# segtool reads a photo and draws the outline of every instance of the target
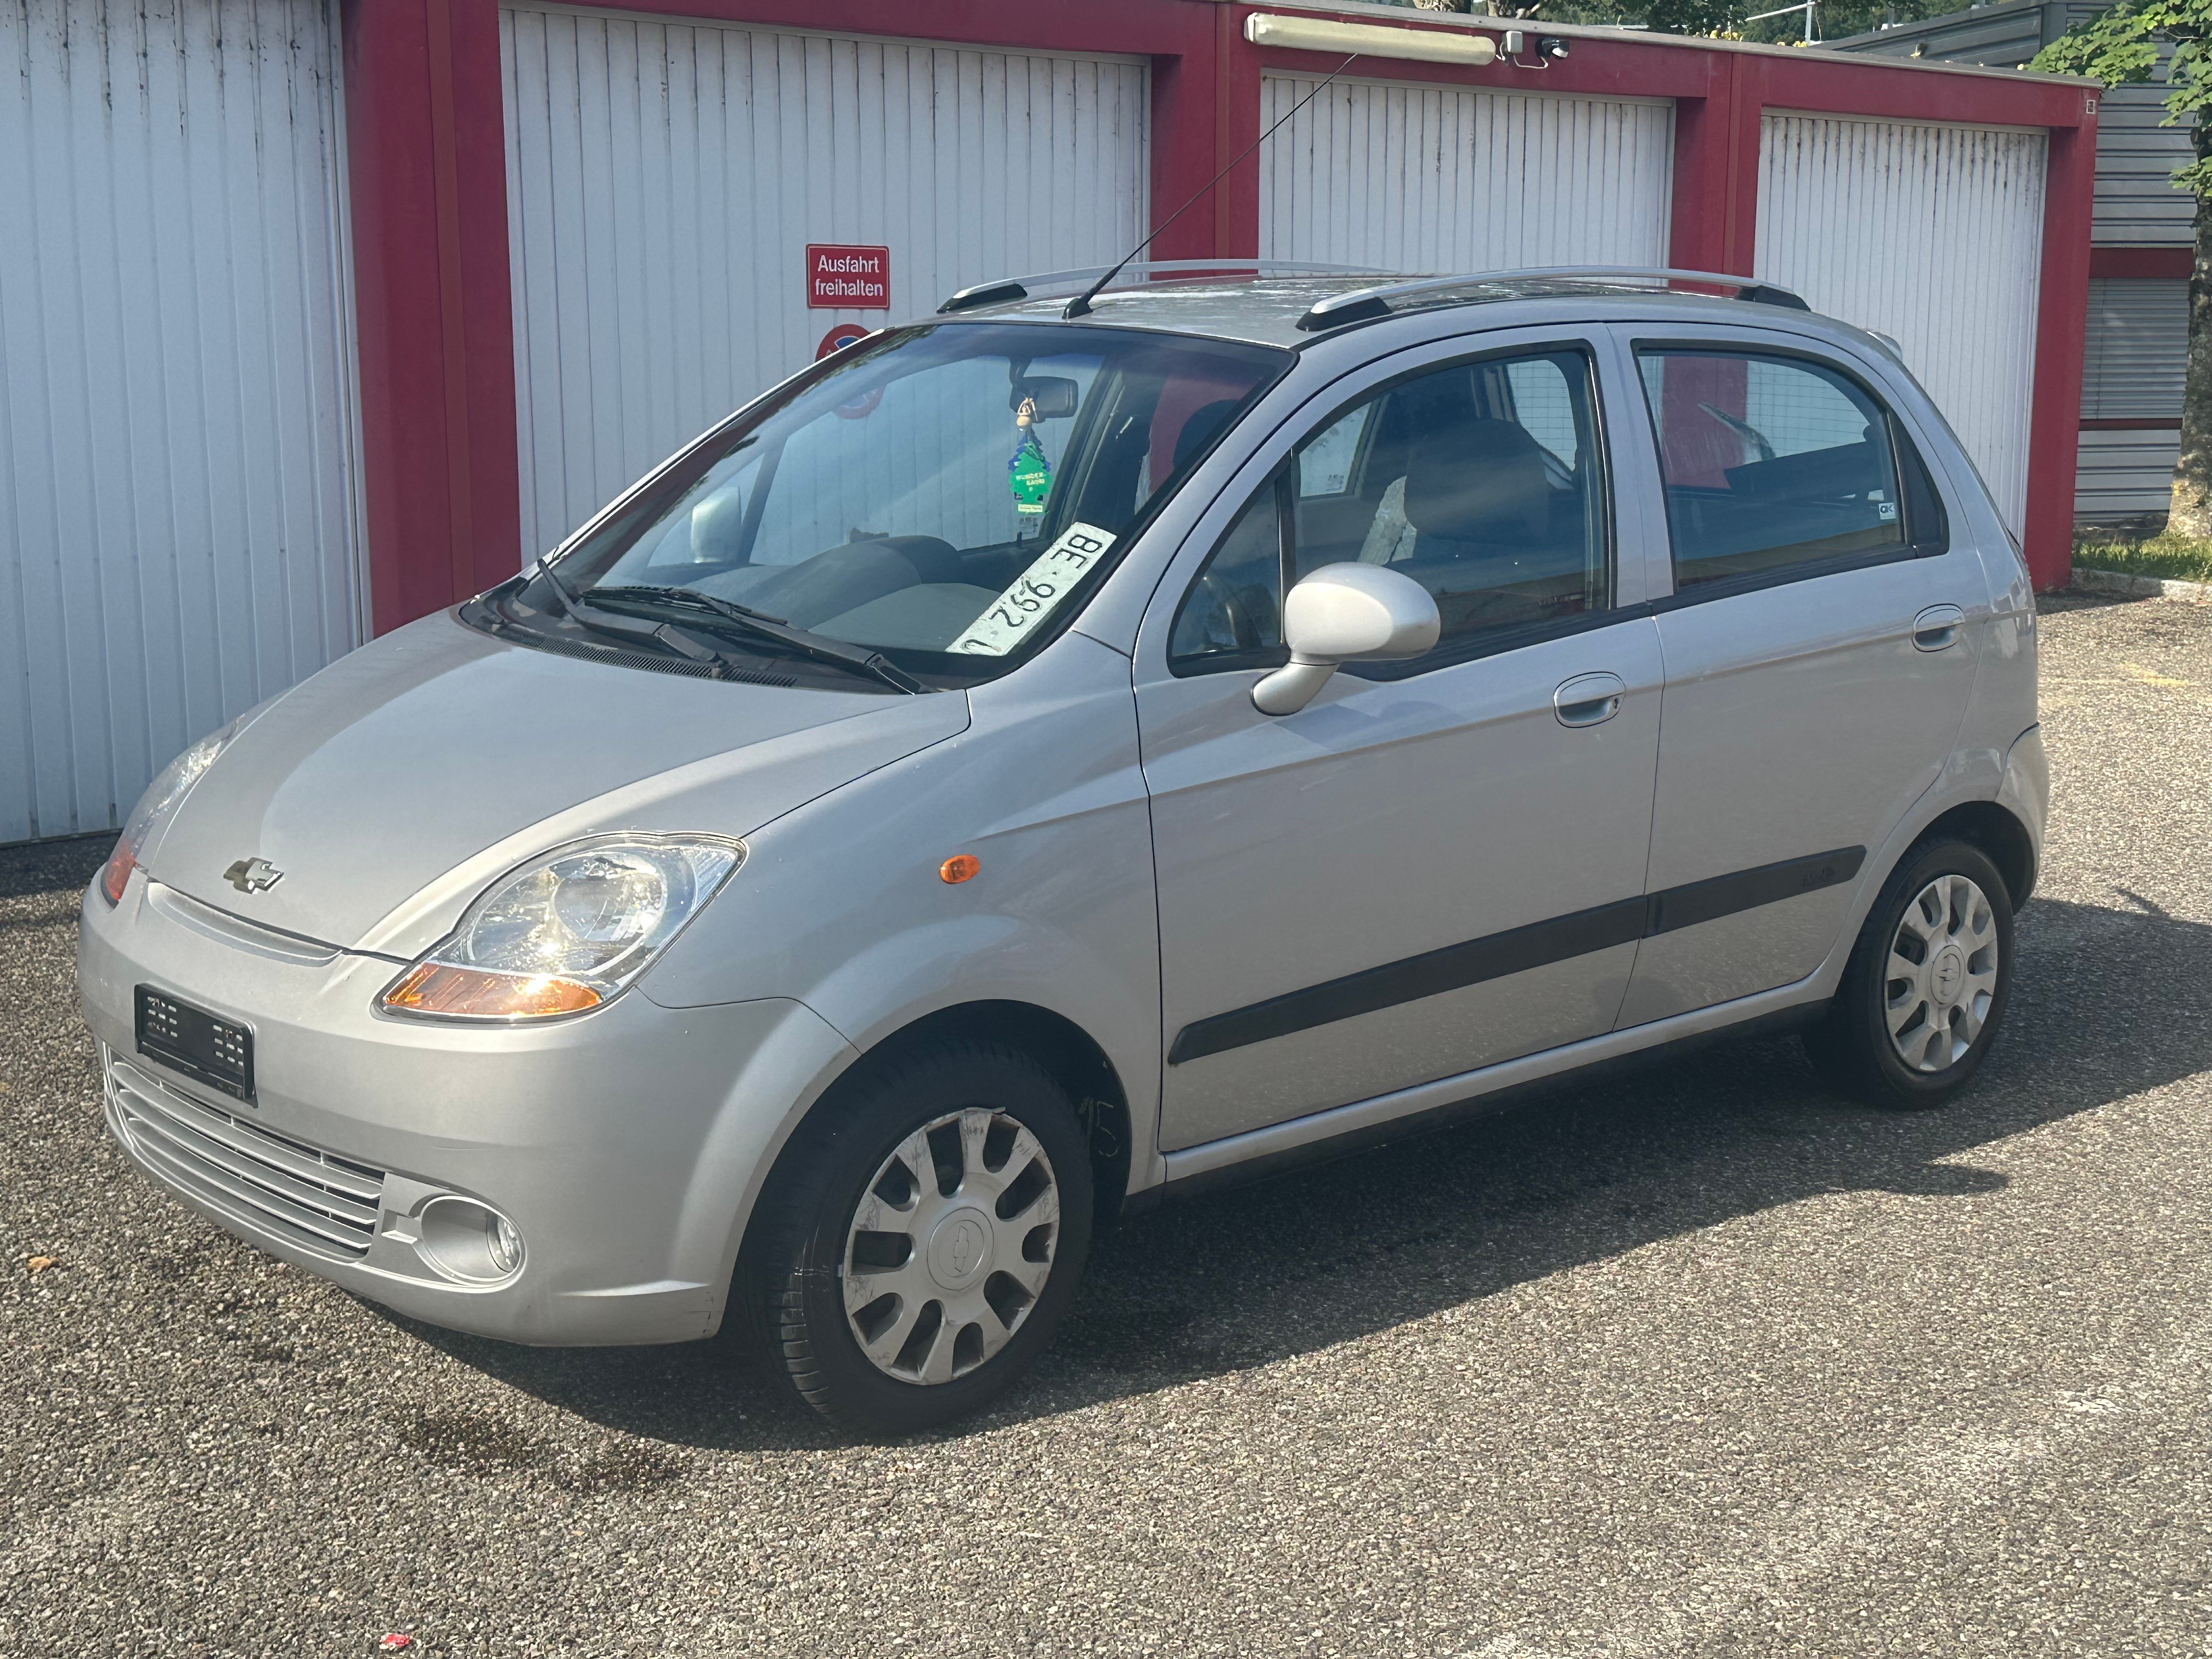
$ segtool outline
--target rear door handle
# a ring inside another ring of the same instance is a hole
[[[1964,620],[1963,610],[1956,605],[1944,604],[1929,607],[1922,611],[1914,620],[1912,639],[1916,649],[1929,653],[1946,649],[1956,642]]]
[[[1575,677],[1561,684],[1555,690],[1553,702],[1559,723],[1570,726],[1587,726],[1602,723],[1618,714],[1626,689],[1621,678],[1608,672],[1595,672]]]

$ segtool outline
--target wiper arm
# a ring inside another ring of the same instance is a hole
[[[708,641],[665,623],[653,623],[606,611],[596,614],[577,601],[541,556],[535,567],[548,582],[569,619],[581,629],[624,641],[655,643],[684,657],[718,668],[742,666]]]
[[[926,687],[875,650],[791,626],[786,621],[715,597],[681,587],[627,585],[592,591],[592,600],[613,599],[705,610],[738,634],[773,641],[801,655],[860,672],[906,695],[920,694]]]

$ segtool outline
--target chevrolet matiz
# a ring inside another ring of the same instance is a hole
[[[757,399],[634,486],[547,557],[482,596],[377,640],[192,746],[150,787],[84,902],[79,976],[112,1133],[147,1176],[241,1239],[417,1320],[526,1344],[680,1342],[739,1321],[799,1396],[854,1429],[898,1433],[969,1413],[1032,1364],[1070,1301],[1096,1227],[1135,1204],[1437,1125],[1599,1064],[1718,1034],[1792,1028],[1834,1081],[1882,1105],[1936,1106],[1972,1079],[2000,1026],[2045,812],[2032,593],[2016,544],[1961,447],[1890,343],[1746,279],[1608,270],[1395,280],[1271,272],[1190,279],[1132,265],[1118,287],[1066,304],[1080,279],[1004,281],[849,345]]]

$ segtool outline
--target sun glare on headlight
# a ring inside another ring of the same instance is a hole
[[[613,997],[639,975],[743,861],[743,844],[716,838],[672,836],[611,836],[550,853],[503,877],[471,904],[451,938],[420,959],[379,999],[386,1012],[433,1018],[516,1020],[582,1012]]]

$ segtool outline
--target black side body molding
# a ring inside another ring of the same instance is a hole
[[[1191,1023],[1179,1031],[1167,1057],[1175,1065],[1705,922],[1848,882],[1856,876],[1867,855],[1862,846],[1782,861],[1583,910],[1382,965]]]

